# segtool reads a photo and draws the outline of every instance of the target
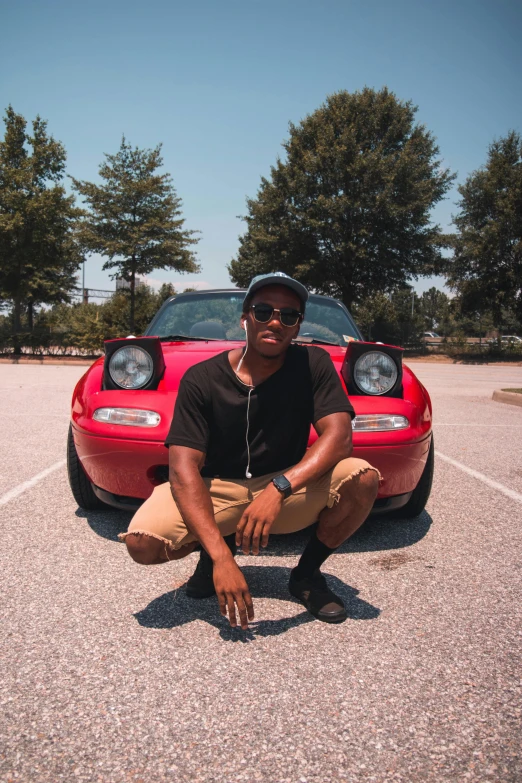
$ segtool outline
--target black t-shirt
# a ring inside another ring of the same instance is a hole
[[[305,454],[311,425],[323,417],[336,412],[347,412],[354,418],[355,412],[347,397],[329,354],[321,348],[290,345],[282,367],[251,391],[249,400],[249,387],[241,382],[231,368],[227,351],[189,368],[181,380],[172,423],[165,444],[191,447],[206,453],[206,459],[201,474],[205,477],[244,478],[248,462],[248,454],[246,441],[248,412],[248,443],[250,451],[250,472],[254,477],[285,469],[300,461]]]

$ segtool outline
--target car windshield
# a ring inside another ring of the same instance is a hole
[[[213,339],[235,341],[244,340],[245,334],[240,325],[240,320],[245,292],[232,292],[205,292],[180,295],[166,304],[152,321],[145,334],[158,336],[164,339],[172,338]],[[310,342],[314,341],[337,345],[345,345],[352,340],[363,339],[345,308],[337,301],[321,296],[311,295],[307,304],[305,318],[301,326],[297,341]]]

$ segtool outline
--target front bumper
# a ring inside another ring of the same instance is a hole
[[[162,443],[154,441],[123,439],[86,434],[72,426],[76,449],[83,468],[90,481],[97,496],[109,505],[128,510],[134,510],[150,496],[155,486],[168,480],[168,451]],[[422,440],[414,443],[354,447],[353,456],[366,460],[380,471],[382,478],[374,513],[385,513],[405,505],[420,479],[428,454],[431,441],[431,432]]]
[[[120,510],[129,511],[136,511],[142,504],[144,500],[140,498],[116,495],[93,485],[93,490],[98,498],[106,504]],[[412,493],[408,493],[387,498],[378,498],[375,503],[370,515],[378,515],[390,513],[399,509],[405,506],[411,497]]]

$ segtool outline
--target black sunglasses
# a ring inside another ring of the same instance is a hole
[[[301,312],[293,308],[285,308],[277,309],[265,303],[259,303],[251,306],[251,309],[254,315],[255,320],[260,323],[269,323],[273,318],[275,313],[277,313],[281,324],[287,327],[292,327],[296,325],[302,316]]]

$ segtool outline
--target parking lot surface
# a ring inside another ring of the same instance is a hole
[[[306,540],[306,534],[275,538],[260,557],[237,557],[252,591],[257,618],[250,631],[232,630],[218,612],[215,599],[190,601],[182,587],[198,560],[195,554],[181,562],[146,568],[132,562],[117,537],[131,517],[121,512],[85,512],[78,509],[68,488],[64,459],[70,394],[84,367],[0,365],[0,496],[2,601],[1,606],[0,777],[1,781],[85,781],[158,783],[162,781],[320,783],[328,781],[521,781],[522,409],[490,400],[495,388],[522,387],[522,367],[478,367],[414,363],[412,367],[433,396],[437,458],[433,492],[425,512],[417,520],[371,520],[327,562],[324,570],[347,605],[349,619],[333,627],[314,620],[286,591],[288,577]]]

